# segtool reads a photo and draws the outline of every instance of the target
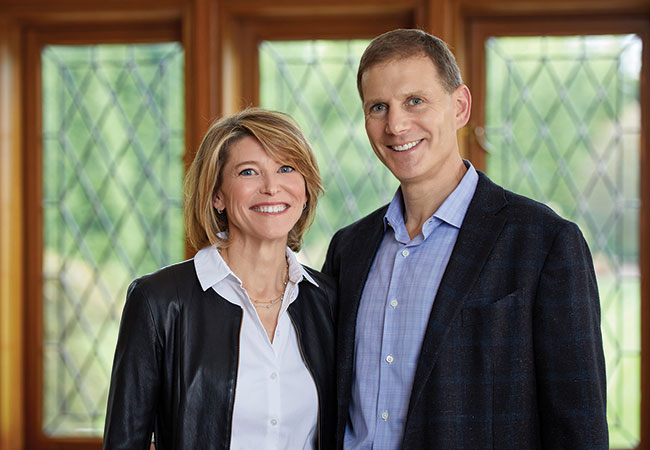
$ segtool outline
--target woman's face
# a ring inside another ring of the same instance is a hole
[[[223,209],[227,215],[229,226],[229,237],[233,242],[239,239],[250,239],[262,241],[281,241],[285,243],[289,232],[299,219],[303,211],[303,206],[307,201],[305,181],[302,175],[289,165],[272,159],[254,137],[246,136],[231,146],[222,175],[222,183],[215,196],[213,206],[218,209]]]

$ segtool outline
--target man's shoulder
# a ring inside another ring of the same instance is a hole
[[[478,186],[483,185],[481,190],[477,189],[475,199],[485,204],[485,200],[477,197],[484,195],[495,196],[503,198],[503,206],[496,214],[503,215],[512,223],[527,223],[548,226],[553,225],[558,226],[562,226],[573,223],[564,218],[548,205],[524,195],[506,189],[492,181],[485,175],[481,174],[482,179]]]
[[[339,229],[336,234],[341,238],[348,238],[357,239],[364,236],[368,231],[378,227],[383,226],[383,218],[388,208],[388,204],[385,204],[376,210],[352,223]]]

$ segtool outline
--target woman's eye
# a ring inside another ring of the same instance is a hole
[[[239,175],[244,176],[251,176],[255,174],[254,170],[252,169],[245,169],[241,171],[240,171]]]
[[[287,165],[283,165],[279,170],[279,172],[284,173],[289,173],[295,170],[293,167]]]
[[[417,105],[422,103],[423,102],[422,99],[418,98],[412,98],[410,99],[409,100],[409,104],[412,105]]]

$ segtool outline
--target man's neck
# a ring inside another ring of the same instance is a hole
[[[401,183],[401,189],[404,202],[404,222],[408,233],[411,239],[420,234],[425,221],[435,213],[448,197],[456,188],[464,176],[467,170],[463,162],[459,158],[459,164],[450,170],[446,169],[429,179],[411,183]]]

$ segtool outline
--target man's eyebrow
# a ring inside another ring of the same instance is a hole
[[[382,103],[382,101],[377,99],[367,99],[369,100],[365,100],[362,105],[364,109],[369,106],[374,105],[378,103]]]
[[[426,91],[422,90],[416,90],[414,91],[406,92],[397,94],[397,97],[404,99],[408,99],[413,97],[424,98],[428,97]],[[362,105],[364,109],[369,106],[382,103],[385,103],[385,101],[379,98],[370,98],[372,99],[365,100]]]

